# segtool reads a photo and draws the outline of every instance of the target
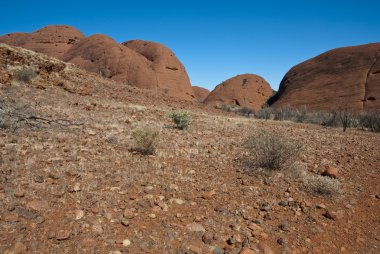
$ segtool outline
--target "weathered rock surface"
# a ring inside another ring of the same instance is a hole
[[[210,92],[208,89],[202,87],[196,86],[191,87],[193,88],[194,93],[196,100],[200,102],[204,102],[205,98],[206,99]]]
[[[162,44],[154,42],[139,40],[133,40],[122,43],[124,46],[142,55],[148,62],[155,75],[156,82],[154,82],[157,90],[165,93],[171,96],[184,99],[193,100],[194,96],[194,93],[192,89],[188,75],[184,67],[171,50]]]
[[[208,96],[205,100],[205,104],[216,105],[235,105],[248,108],[255,109],[260,109],[261,107],[267,100],[272,94],[272,90],[269,84],[261,77],[257,75],[251,74],[244,74],[242,75],[238,75],[219,84]]]
[[[136,86],[141,88],[154,90],[157,86],[154,71],[149,66],[149,62],[139,54],[134,51],[119,44],[108,36],[96,34],[86,38],[82,41],[70,49],[64,56],[63,60],[67,62],[73,63],[89,71],[97,73],[103,76],[132,86]]]
[[[372,110],[380,108],[380,43],[373,43],[364,45],[340,48],[331,50],[297,65],[290,70],[285,76],[281,82],[279,92],[268,102],[275,107],[279,107],[287,105],[298,106],[306,105],[309,109],[320,110],[340,109],[347,108],[353,111]]]

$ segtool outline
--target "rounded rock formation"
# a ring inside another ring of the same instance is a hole
[[[86,38],[71,48],[65,55],[63,60],[74,64],[86,70],[100,74],[105,77],[134,86],[146,89],[156,90],[157,84],[155,73],[152,69],[148,60],[136,52],[118,43],[108,36],[96,34]]]
[[[304,106],[313,110],[319,110],[346,109],[356,112],[366,110],[380,110],[380,43],[373,43],[364,45],[334,49],[299,64],[291,69],[285,76],[281,82],[278,93],[269,100],[269,104],[278,107],[289,105],[297,107]]]
[[[260,109],[265,103],[272,94],[272,90],[269,84],[261,77],[257,75],[251,74],[245,74],[241,75],[238,75],[221,83],[209,94],[205,100],[206,104],[218,106],[227,105],[233,105],[255,109]]]
[[[53,25],[51,26],[47,26],[29,34],[25,33],[20,33],[8,34],[0,37],[0,42],[2,42],[10,45],[23,47],[37,52],[46,54],[48,55],[62,60],[64,55],[73,45],[77,43],[86,37],[79,31],[75,28],[69,26],[61,25]]]
[[[72,27],[66,26],[48,26],[30,34],[24,33],[17,33],[0,36],[0,42],[15,46],[19,46],[60,59],[67,62],[73,63],[85,70],[95,72],[103,76],[129,85],[152,90],[158,93],[164,93],[177,98],[188,100],[194,100],[194,93],[190,84],[190,80],[184,67],[171,50],[160,43],[150,42],[139,40],[128,41],[122,44],[118,43],[111,38],[103,35],[93,35],[89,37],[85,37],[80,31]]]
[[[191,87],[193,88],[195,99],[199,102],[204,102],[205,98],[206,99],[210,92],[208,89],[202,87],[196,86]]]
[[[184,67],[171,50],[162,44],[154,42],[139,40],[133,40],[122,43],[126,48],[131,49],[145,57],[149,62],[150,66],[156,75],[156,83],[157,90],[165,93],[171,96],[189,100],[193,100],[194,94],[190,82],[190,80]]]

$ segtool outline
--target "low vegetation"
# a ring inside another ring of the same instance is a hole
[[[341,183],[336,179],[331,178],[326,176],[316,175],[308,175],[303,178],[303,182],[305,190],[309,193],[314,195],[329,196],[335,196],[341,194],[342,190],[341,189]]]
[[[281,135],[276,134],[261,130],[253,133],[247,137],[244,142],[244,146],[246,150],[246,156],[244,159],[245,164],[247,165],[249,169],[281,170],[287,167],[294,162],[297,158],[301,149],[301,145],[296,141],[287,138]]]
[[[132,136],[132,137],[134,141],[134,146],[133,150],[138,152],[144,155],[150,155],[154,153],[156,149],[157,144],[159,140],[160,131],[157,128],[153,127],[141,127],[143,128],[138,128],[133,131]]]
[[[14,74],[13,74],[16,80],[20,82],[26,83],[30,82],[30,81],[38,76],[34,70],[32,68],[28,67],[24,67],[24,68],[14,71]]]
[[[304,123],[316,124],[328,127],[342,128],[344,133],[349,128],[360,128],[375,132],[380,132],[380,112],[374,111],[366,112],[356,115],[350,112],[346,107],[339,110],[323,111],[311,111],[305,106],[297,108],[296,107],[286,106],[279,108],[271,108],[266,105],[264,105],[262,109],[256,111],[245,107],[241,107],[234,105],[223,105],[221,109],[228,112],[233,112],[240,115],[248,117],[253,117],[260,119],[282,121],[290,121]]]
[[[191,120],[190,115],[186,112],[177,111],[173,111],[168,114],[169,117],[173,122],[176,126],[177,128],[182,130],[186,129],[190,126],[191,122]]]

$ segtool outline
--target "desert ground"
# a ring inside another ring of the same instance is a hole
[[[31,64],[40,68],[39,75],[28,83],[15,81],[1,87],[3,125],[0,131],[0,253],[8,253],[199,253],[380,253],[380,138],[379,134],[353,128],[344,132],[339,128],[331,128],[317,125],[249,118],[226,112],[194,102],[184,101],[108,80],[66,64],[62,70],[43,67],[62,65],[59,61],[24,50],[12,51],[16,57],[3,70]],[[243,144],[246,136],[263,130],[296,141],[303,146],[288,168],[280,170],[255,170],[247,168],[242,159],[247,152]],[[142,127],[153,127],[159,130],[159,140],[153,155],[143,155],[134,150],[133,131]],[[315,191],[313,180],[327,168],[336,169],[333,189],[328,193]],[[167,114],[173,110],[187,112],[191,118],[189,129],[181,130],[175,127]]]

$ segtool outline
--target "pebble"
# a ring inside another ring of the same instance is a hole
[[[66,240],[70,238],[71,232],[72,231],[66,230],[60,230],[56,233],[55,237],[56,239],[61,241],[62,240]]]
[[[206,244],[211,244],[214,237],[213,233],[211,232],[206,232],[202,237],[202,241]]]
[[[76,192],[80,191],[81,190],[80,186],[80,182],[79,184],[78,182],[74,184],[73,191]]]
[[[147,193],[148,193],[153,190],[153,186],[147,186],[144,188],[144,192]]]
[[[125,209],[124,214],[123,212],[123,216],[127,219],[131,219],[135,217],[135,209],[131,208],[133,209]]]
[[[128,220],[124,219],[122,219],[121,222],[122,225],[126,227],[127,227],[131,224],[130,223]]]
[[[240,254],[256,254],[256,252],[249,248],[244,247],[244,248],[241,249],[239,253]]]
[[[23,243],[19,242],[17,242],[9,253],[12,254],[21,254],[26,253],[28,249],[27,248]]]
[[[149,217],[153,219],[156,218],[156,214],[149,214]]]
[[[281,201],[277,204],[279,205],[283,207],[284,207],[288,206],[288,202],[286,201]]]
[[[277,238],[277,242],[279,245],[283,245],[286,244],[286,240],[283,238],[279,238],[278,240]]]
[[[79,220],[83,218],[84,216],[84,211],[82,210],[76,210],[75,213],[75,220]]]
[[[335,220],[334,221],[338,219],[337,213],[333,211],[327,211],[324,215],[325,217],[331,220]]]
[[[258,245],[259,250],[263,253],[266,254],[272,254],[274,253],[272,249],[265,243],[264,242],[260,242]]]
[[[213,190],[203,193],[202,198],[205,199],[212,199],[212,198],[216,193],[216,191],[214,190]]]
[[[5,215],[4,220],[7,222],[18,222],[19,220],[19,218],[17,214],[7,214],[9,215]]]
[[[338,178],[339,172],[340,171],[336,168],[331,166],[329,166],[323,171],[322,175],[324,176],[327,176],[333,178]]]
[[[185,203],[185,201],[181,199],[175,198],[177,199],[171,199],[170,201],[171,203],[175,203],[179,205],[181,205]]]
[[[191,223],[187,225],[186,226],[187,229],[192,232],[202,232],[204,233],[206,231],[204,227],[201,224],[193,222],[194,223]]]
[[[129,247],[127,246],[131,245],[131,241],[129,239],[125,239],[125,241],[124,239],[122,243],[124,247]]]
[[[93,232],[97,235],[99,236],[100,235],[103,233],[103,229],[101,225],[99,224],[101,223],[97,223],[93,225],[92,228]]]
[[[25,196],[25,192],[21,190],[17,190],[14,194],[15,197],[20,198],[24,197]]]
[[[43,176],[39,175],[37,175],[34,177],[34,181],[37,183],[43,183],[44,181],[44,180]]]
[[[41,212],[47,210],[49,207],[49,205],[47,201],[43,201],[36,200],[32,201],[31,201],[27,203],[27,205],[28,209],[29,209]]]

